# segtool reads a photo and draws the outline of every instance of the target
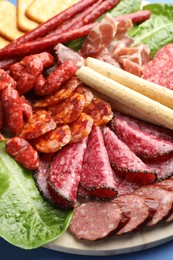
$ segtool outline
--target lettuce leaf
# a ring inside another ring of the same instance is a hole
[[[151,59],[159,49],[163,46],[172,42],[173,42],[173,5],[171,4],[149,4],[143,7],[144,10],[150,10],[152,14],[150,19],[139,25],[139,26],[135,27],[135,30],[131,30],[129,33],[132,38],[133,36],[134,42],[133,46],[134,45],[141,43],[146,44],[149,46],[151,53]]]
[[[24,169],[9,156],[5,151],[5,142],[1,140],[0,145],[0,224],[0,236],[12,244],[25,249],[30,249],[39,247],[59,237],[67,228],[71,219],[72,211],[64,211],[53,207],[41,197],[36,187],[32,176],[32,172]]]

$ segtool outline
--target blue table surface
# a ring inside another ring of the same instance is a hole
[[[13,246],[2,239],[0,237],[0,260],[7,260],[11,259],[24,260],[22,259],[29,260],[53,260],[57,259],[66,260],[79,260],[81,259],[86,260],[91,259],[89,260],[104,259],[111,260],[115,259],[122,260],[145,260],[149,259],[156,260],[162,260],[164,259],[169,260],[173,260],[173,241],[169,242],[153,248],[133,253],[128,253],[119,255],[105,256],[84,256],[72,254],[63,253],[43,248],[40,248],[32,250],[23,250],[14,246]],[[162,0],[163,1],[161,2],[166,2],[173,3],[173,0]],[[150,0],[151,3],[157,2],[161,1],[161,0]],[[11,0],[11,2],[16,3],[16,1],[15,0]]]

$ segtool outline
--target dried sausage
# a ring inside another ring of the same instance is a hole
[[[5,88],[9,86],[15,89],[16,87],[16,83],[14,79],[5,71],[2,69],[0,69],[0,91],[4,90]]]
[[[23,96],[20,96],[20,100],[23,114],[25,120],[27,121],[32,117],[33,113],[32,107],[28,100],[24,97],[26,96],[21,95]]]

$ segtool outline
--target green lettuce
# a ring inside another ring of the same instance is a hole
[[[0,224],[0,236],[12,244],[25,249],[37,248],[59,237],[67,228],[70,222],[72,214],[72,211],[64,211],[53,207],[41,197],[34,182],[31,171],[26,170],[13,160],[5,151],[5,142],[1,140],[0,145]]]

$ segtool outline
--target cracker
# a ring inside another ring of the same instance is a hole
[[[5,0],[1,1],[0,2],[0,34],[9,40],[12,41],[19,37],[23,35],[23,32],[18,29],[16,23],[16,6],[10,2],[8,1],[3,1]]]
[[[42,23],[46,21],[50,18],[61,12],[70,6],[80,1],[78,0],[40,0],[34,0],[27,9],[26,12],[26,14],[29,18],[34,20],[39,23]]]
[[[32,2],[34,0],[17,0],[17,25],[19,29],[24,31],[26,32],[31,30],[37,27],[38,25],[38,23],[28,18],[25,14],[25,12],[28,7]]]
[[[1,35],[0,37],[0,49],[4,47],[10,43],[10,41],[9,41],[3,37]]]

